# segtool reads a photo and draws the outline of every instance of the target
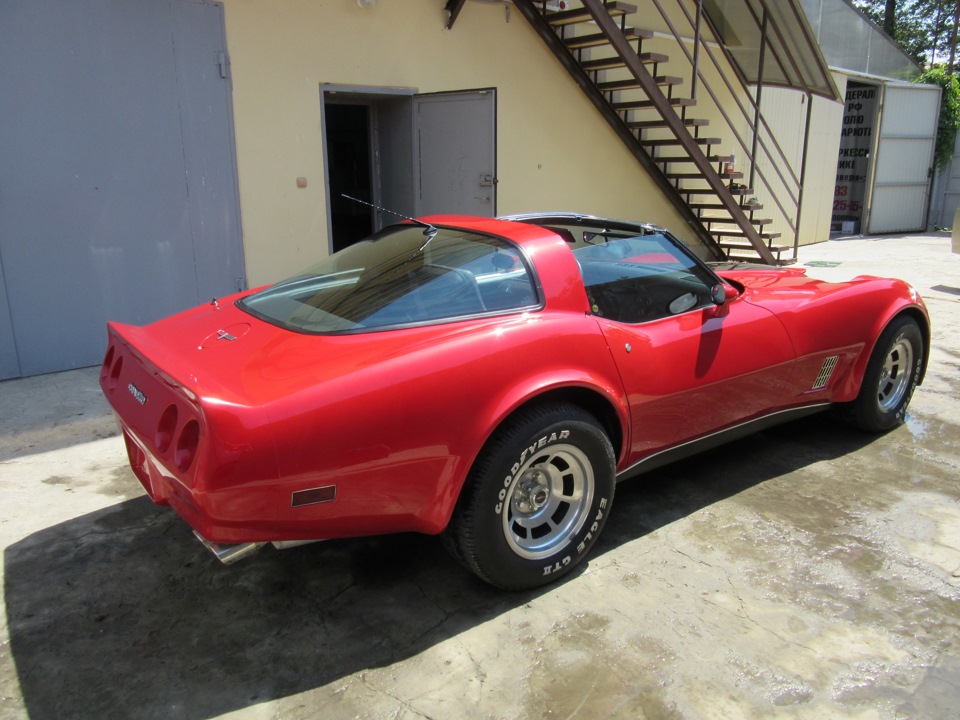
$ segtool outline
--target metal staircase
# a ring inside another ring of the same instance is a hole
[[[795,262],[803,170],[798,178],[759,111],[759,90],[747,87],[698,2],[677,1],[668,13],[661,0],[647,0],[643,15],[660,29],[640,28],[638,6],[622,1],[576,0],[572,2],[513,0],[516,8],[534,28],[636,158],[690,222],[700,238],[718,259],[784,264]],[[758,0],[763,13],[758,16],[753,5],[743,0],[766,37],[768,17],[762,0]],[[763,203],[771,203],[771,217],[757,217]],[[785,231],[793,236],[791,243],[776,243]],[[719,128],[714,135],[705,134],[712,124]]]

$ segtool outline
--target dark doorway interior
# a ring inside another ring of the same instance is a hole
[[[329,168],[329,182],[333,251],[338,251],[370,235],[373,230],[372,208],[343,198],[344,194],[371,202],[373,198],[371,178],[371,165],[370,108],[365,105],[337,104],[326,104],[326,122]]]

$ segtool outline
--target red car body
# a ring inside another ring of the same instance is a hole
[[[111,322],[100,385],[116,412],[132,468],[154,502],[172,506],[204,539],[223,544],[307,540],[410,531],[438,534],[447,526],[472,466],[498,427],[525,405],[551,397],[584,407],[601,421],[613,446],[617,479],[628,477],[682,453],[775,421],[855,400],[877,339],[896,316],[910,315],[929,339],[928,315],[918,294],[903,281],[863,277],[837,284],[808,278],[803,269],[744,266],[720,267],[726,301],[650,322],[624,323],[595,315],[570,240],[550,227],[513,220],[431,217],[429,223],[502,238],[519,247],[537,280],[540,304],[522,311],[366,333],[318,335],[294,332],[251,315],[236,303],[253,291],[207,304],[141,328]]]

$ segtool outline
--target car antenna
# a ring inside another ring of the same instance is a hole
[[[379,211],[387,213],[411,222],[424,228],[424,235],[428,239],[420,249],[422,251],[438,232],[437,228],[431,224],[379,206],[366,201],[361,200],[344,193],[340,195],[346,199],[366,205]]]

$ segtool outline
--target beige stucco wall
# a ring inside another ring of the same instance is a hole
[[[514,10],[508,21],[504,5],[467,2],[453,30],[446,31],[442,0],[380,0],[373,9],[361,9],[354,0],[225,0],[226,36],[231,60],[238,170],[248,280],[251,286],[272,281],[294,272],[327,253],[328,242],[319,89],[322,83],[383,87],[408,87],[424,92],[496,87],[498,110],[498,214],[548,210],[571,210],[654,222],[672,228],[680,237],[693,239],[679,215],[627,151],[520,14]],[[297,177],[307,178],[307,188],[297,189]]]

